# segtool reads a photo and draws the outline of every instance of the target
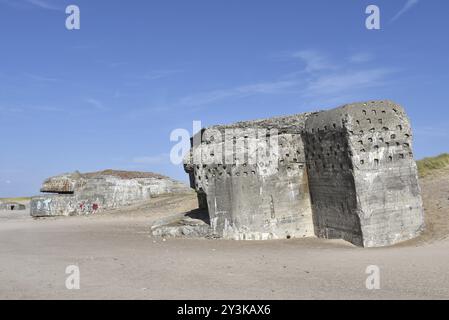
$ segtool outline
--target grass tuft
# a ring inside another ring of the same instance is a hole
[[[445,153],[438,156],[425,158],[421,160],[417,161],[419,175],[420,177],[424,177],[428,175],[432,172],[436,170],[443,169],[449,166],[449,154]]]
[[[0,198],[0,202],[12,202],[27,201],[31,200],[31,197],[18,197],[16,198]]]

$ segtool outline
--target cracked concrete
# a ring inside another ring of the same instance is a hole
[[[56,216],[87,215],[101,212],[105,210],[119,208],[147,200],[154,197],[166,194],[186,193],[191,192],[191,188],[184,184],[164,176],[152,173],[119,171],[107,170],[105,171],[82,174],[78,172],[52,177],[46,180],[42,185],[41,192],[52,193],[39,196],[33,198],[30,205],[31,215],[35,217]]]
[[[390,101],[371,101],[363,103],[350,104],[332,110],[238,123],[205,129],[192,138],[192,149],[185,161],[185,171],[189,173],[191,185],[197,191],[200,207],[208,210],[211,230],[216,236],[228,239],[253,240],[312,237],[343,239],[359,246],[373,247],[390,245],[419,236],[425,226],[416,166],[413,156],[411,127],[403,108]]]

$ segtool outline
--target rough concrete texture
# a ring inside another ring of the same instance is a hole
[[[209,237],[211,236],[211,230],[209,224],[199,219],[195,219],[188,217],[184,217],[167,224],[164,220],[155,222],[151,227],[152,235],[159,237],[165,238],[172,237],[194,238]]]
[[[32,216],[55,216],[86,215],[99,212],[108,209],[113,209],[133,204],[137,202],[146,200],[152,197],[169,193],[181,193],[190,192],[190,188],[182,183],[173,180],[167,177],[151,173],[106,170],[106,171],[82,174],[78,172],[65,174],[47,179],[42,185],[41,192],[52,193],[34,197],[31,202],[30,206]]]
[[[14,202],[8,202],[4,203],[0,202],[0,210],[12,211],[25,210],[26,210],[26,206],[23,204],[18,203]]]
[[[206,196],[211,225],[214,234],[227,239],[249,239],[258,240],[313,236],[312,214],[305,166],[304,149],[300,134],[307,115],[296,115],[286,117],[238,123],[233,125],[212,127],[203,134],[203,143],[192,151],[192,164],[196,152],[213,158],[218,150],[228,148],[235,149],[234,158],[227,162],[224,151],[222,164],[207,160],[194,166],[185,165],[194,182],[193,186],[201,195],[203,203]],[[273,143],[269,133],[270,128],[279,130],[278,141],[280,154],[271,154],[269,150],[262,150],[265,146],[262,142]],[[216,133],[212,141],[207,137],[208,132],[219,131],[222,139],[218,141]],[[261,155],[256,163],[248,160],[255,154]],[[262,138],[255,134],[254,129],[259,130],[264,133]],[[223,141],[232,141],[229,145]],[[241,129],[231,131],[228,129]]]
[[[412,136],[409,122],[402,107],[390,101],[373,101],[347,105],[332,110],[261,120],[242,122],[231,125],[212,127],[203,131],[192,139],[193,147],[185,162],[185,169],[190,175],[191,186],[197,190],[200,207],[207,207],[212,234],[229,239],[268,239],[309,237],[314,235],[325,238],[341,238],[360,246],[372,247],[389,245],[416,237],[423,230],[424,224],[422,204],[417,177],[417,170],[412,151]],[[271,145],[275,139],[278,146],[262,154],[255,163],[248,160],[266,146],[261,142]],[[252,134],[251,129],[278,129],[276,136]],[[216,153],[228,157],[226,150],[234,150],[233,159],[217,159]],[[194,143],[201,136],[200,144]]]
[[[173,237],[190,238],[213,238],[214,236],[210,224],[209,216],[207,210],[201,209],[196,209],[187,212],[166,216],[153,222],[151,228],[151,233],[153,236],[165,238]]]
[[[374,101],[369,103],[353,104],[329,111],[314,114],[307,119],[305,139],[307,162],[309,166],[309,183],[314,214],[315,231],[318,236],[328,238],[341,238],[358,245],[369,247],[389,245],[416,237],[423,229],[424,219],[416,165],[413,157],[410,125],[404,111],[400,106],[388,101]]]

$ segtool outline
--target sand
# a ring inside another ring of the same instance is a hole
[[[421,180],[428,228],[420,238],[391,247],[370,249],[357,248],[343,241],[315,239],[299,239],[268,241],[250,241],[159,239],[150,236],[149,228],[153,221],[169,215],[195,209],[196,201],[194,194],[161,197],[142,205],[89,217],[61,217],[33,220],[27,212],[15,213],[0,212],[0,299],[7,299],[449,299],[449,169]],[[80,270],[80,290],[68,290],[65,286],[66,277],[65,270],[68,265],[78,265]],[[380,270],[380,290],[367,290],[365,283],[368,276],[365,272],[368,265],[377,265]]]

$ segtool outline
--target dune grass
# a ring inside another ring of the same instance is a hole
[[[12,202],[27,201],[31,200],[31,197],[19,197],[15,198],[0,198],[0,201],[5,202]]]
[[[449,166],[449,153],[445,153],[438,156],[425,158],[421,160],[417,161],[419,175],[420,177],[424,177],[428,175],[433,171],[445,168]]]

